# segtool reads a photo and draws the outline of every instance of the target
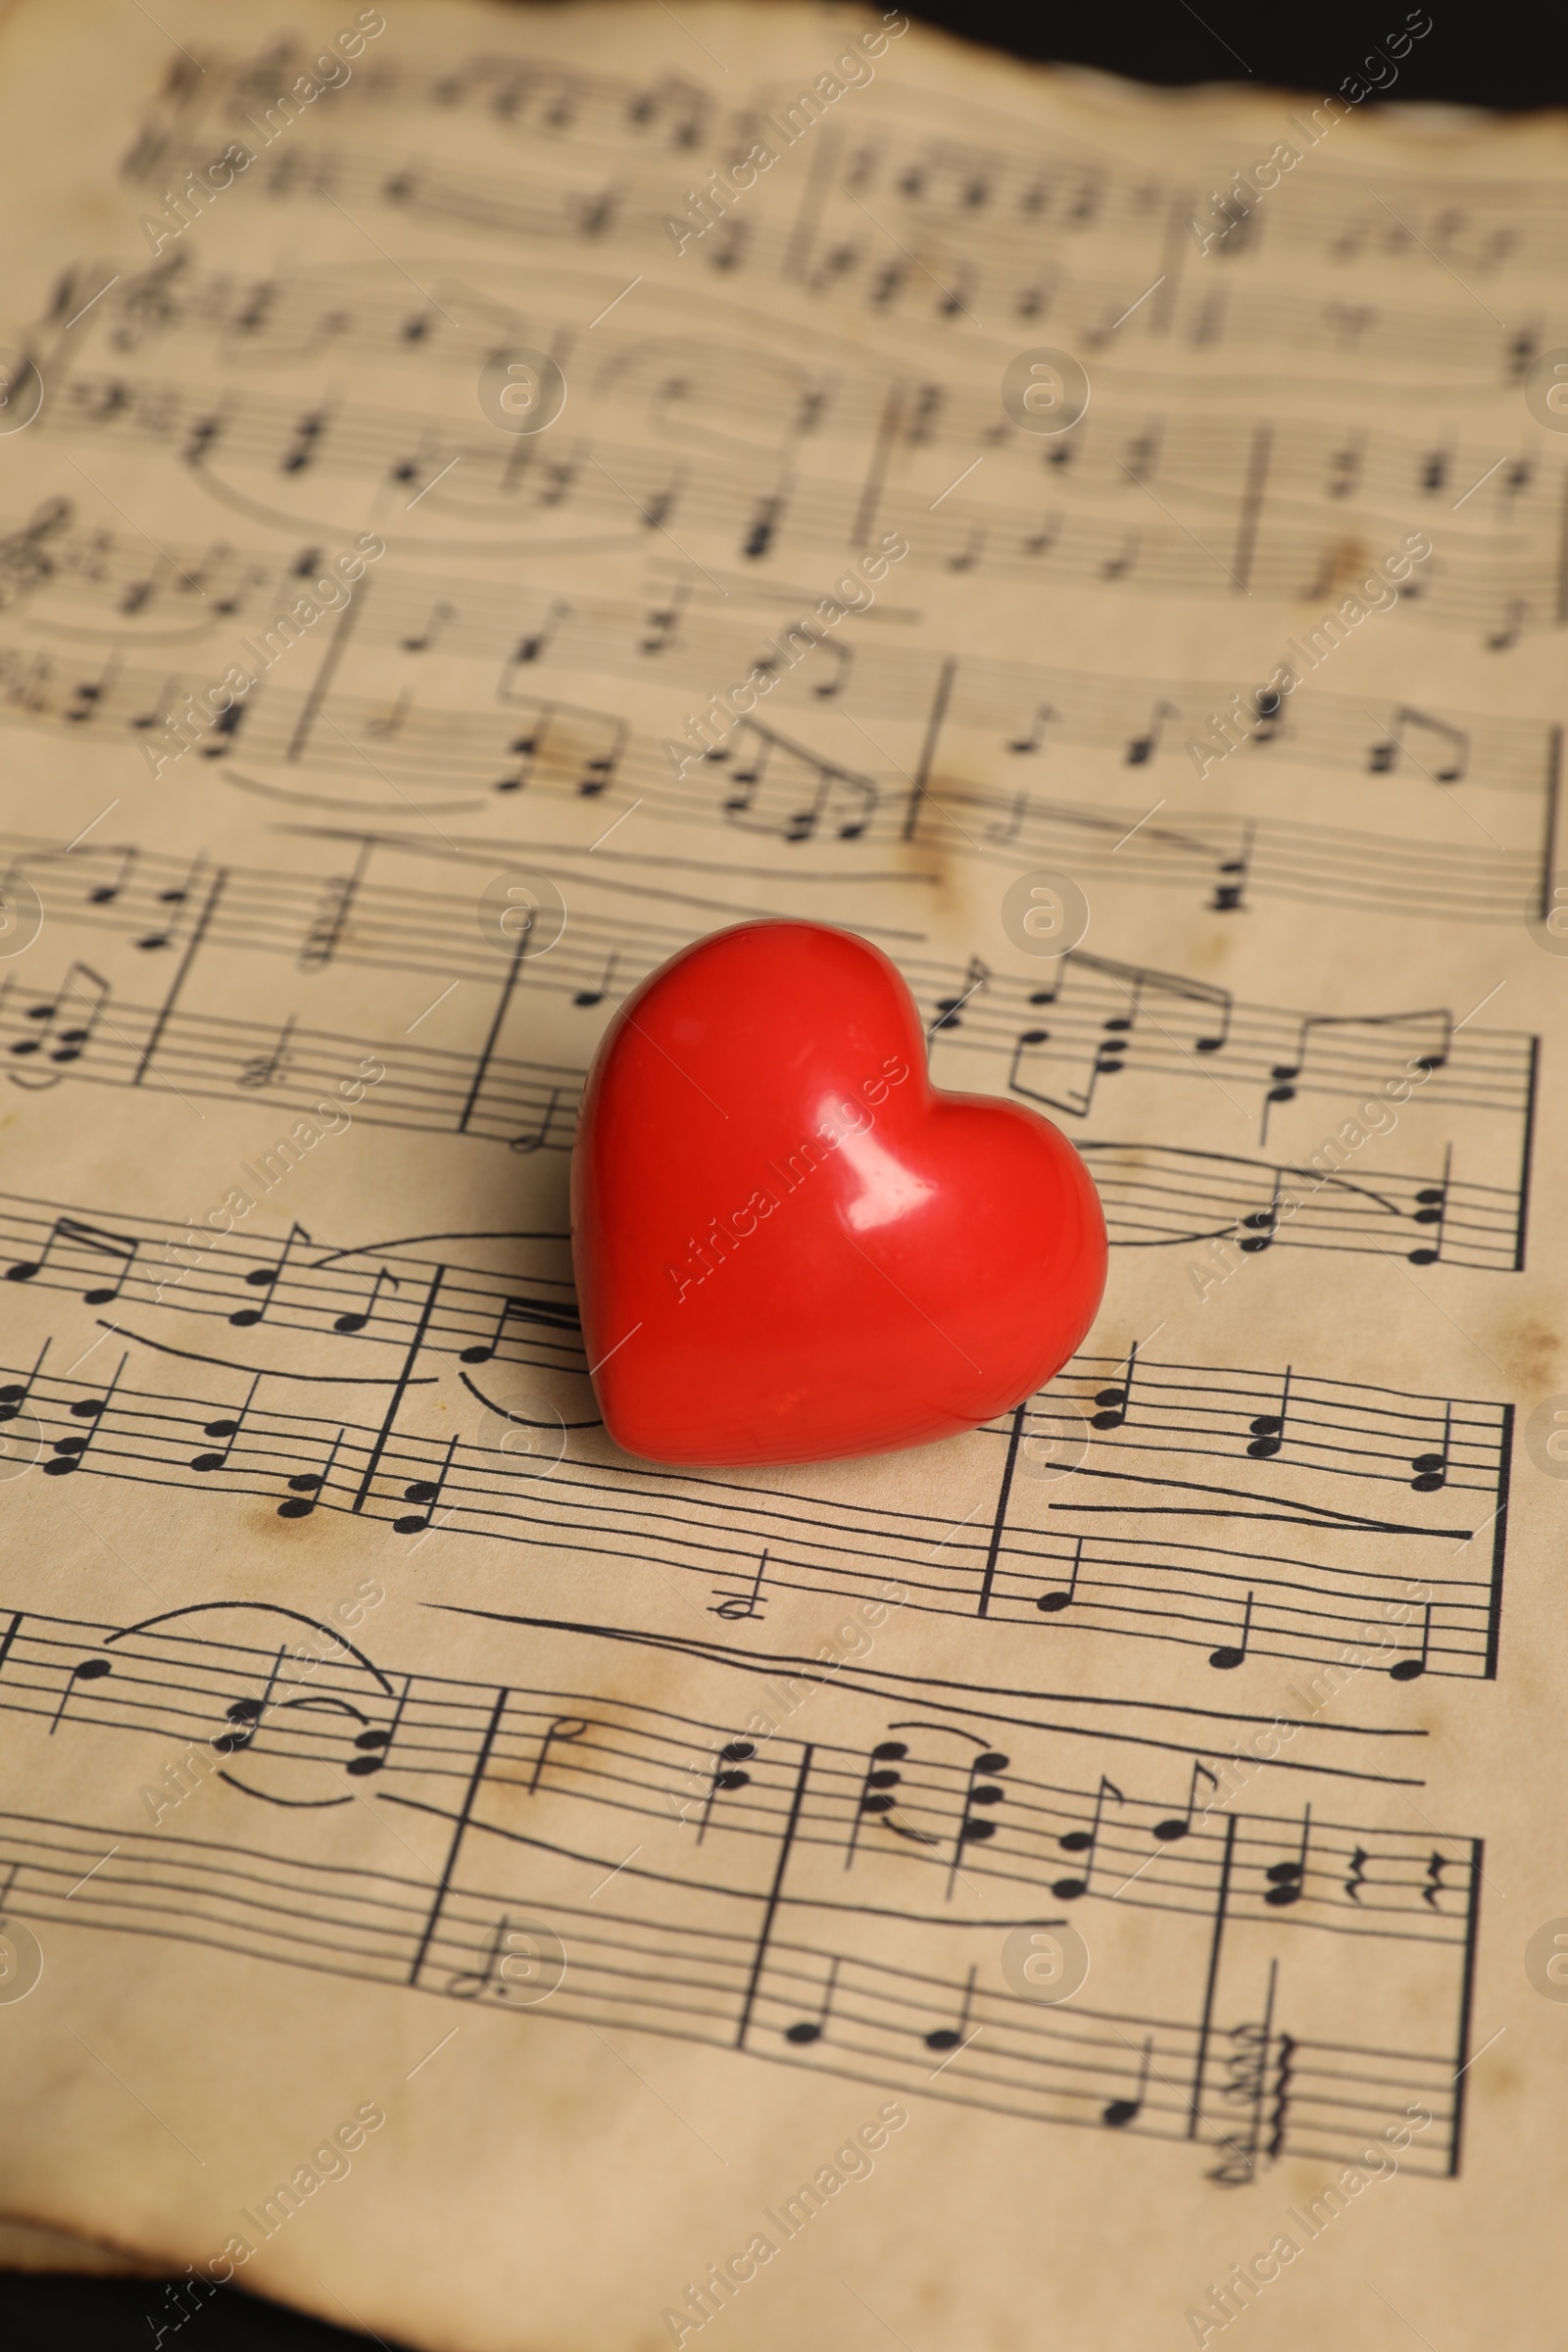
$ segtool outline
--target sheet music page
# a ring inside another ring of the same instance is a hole
[[[1554,1583],[1568,1451],[1560,1165],[1568,851],[1559,846],[1568,527],[1567,171],[1558,123],[1376,111],[1430,19],[1399,12],[1333,103],[1267,91],[1168,94],[1004,62],[883,15],[829,8],[115,7],[22,5],[0,27],[7,245],[0,422],[0,2053],[8,2090],[0,2208],[182,2273],[149,2307],[159,2342],[227,2278],[378,2335],[440,2348],[1128,2344],[1217,2341],[1544,2345],[1568,1877],[1553,1781],[1563,1651]],[[569,1278],[566,1174],[583,1074],[617,1003],[682,942],[768,912],[852,926],[897,958],[928,1022],[933,1079],[1039,1107],[1086,1152],[1113,1242],[1106,1302],[1080,1357],[1001,1422],[938,1448],[827,1467],[685,1476],[618,1454],[598,1426]]]

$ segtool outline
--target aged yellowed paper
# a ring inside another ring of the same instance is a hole
[[[159,2342],[227,2278],[385,2337],[454,2349],[1208,2343],[1553,2345],[1554,2078],[1568,2016],[1568,1892],[1553,1763],[1563,1650],[1553,1583],[1568,1442],[1559,1219],[1568,855],[1559,848],[1568,524],[1561,124],[1378,109],[1435,19],[1399,13],[1331,102],[1234,90],[1174,94],[1004,63],[878,13],[818,8],[81,5],[0,24],[7,245],[0,363],[0,2018],[6,2214],[181,2273],[148,2304]],[[681,1476],[618,1455],[599,1427],[571,1294],[565,1178],[582,1077],[618,1002],[674,948],[725,922],[773,912],[855,927],[901,963],[929,1024],[932,1078],[1042,1108],[1083,1149],[1107,1210],[1113,1272],[1086,1349],[1050,1390],[960,1442],[830,1469]]]

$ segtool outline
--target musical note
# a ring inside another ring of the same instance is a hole
[[[1154,702],[1147,730],[1127,743],[1125,754],[1125,764],[1150,763],[1157,755],[1167,720],[1181,716],[1177,707],[1163,700]]]
[[[269,1295],[260,1307],[246,1307],[231,1312],[228,1321],[236,1327],[251,1328],[264,1320],[278,1294],[277,1289],[297,1241],[309,1244],[312,1236],[297,1221],[291,1225],[280,1255],[274,1265],[253,1268],[242,1277],[247,1287],[267,1290]]]
[[[19,1283],[30,1281],[43,1271],[57,1244],[73,1244],[120,1264],[121,1273],[112,1287],[93,1287],[80,1292],[84,1302],[98,1304],[117,1300],[137,1256],[141,1244],[80,1220],[63,1215],[55,1219],[44,1246],[36,1259],[17,1263],[6,1269],[6,1280]]]
[[[237,1415],[220,1417],[204,1424],[204,1435],[225,1440],[221,1452],[204,1451],[190,1458],[189,1467],[203,1473],[218,1471],[227,1466],[237,1437],[241,1430],[263,1374],[258,1372],[253,1378]]]
[[[866,1764],[846,1851],[844,1867],[847,1872],[853,1865],[862,1821],[869,1818],[890,1829],[900,1828],[888,1818],[900,1800],[890,1792],[901,1785],[903,1777],[895,1767],[907,1758],[907,1743],[890,1739],[873,1746]],[[935,1842],[925,1833],[900,1832],[915,1838],[921,1842]]]
[[[1271,1907],[1282,1908],[1294,1905],[1304,1891],[1304,1880],[1310,1840],[1310,1804],[1303,1811],[1299,1850],[1296,1858],[1269,1865],[1263,1874],[1269,1885],[1262,1900]]]
[[[1011,1759],[1002,1751],[984,1750],[972,1758],[948,1878],[947,1892],[950,1900],[965,1845],[988,1841],[997,1835],[998,1824],[990,1818],[975,1815],[973,1807],[993,1807],[1004,1801],[1007,1791],[994,1780],[981,1777],[1004,1773]]]
[[[785,2029],[783,2037],[790,2043],[800,2046],[808,2045],[822,2038],[825,2034],[835,1996],[837,1981],[841,1963],[837,1954],[832,1960],[820,2010],[814,2018],[795,2022]]]
[[[1090,1416],[1090,1427],[1103,1432],[1125,1425],[1130,1406],[1137,1361],[1139,1344],[1135,1342],[1126,1359],[1126,1373],[1120,1384],[1096,1392],[1094,1402],[1100,1409]]]
[[[1146,2035],[1137,2091],[1131,2098],[1123,2097],[1112,2100],[1102,2108],[1102,2120],[1104,2125],[1113,2128],[1121,2128],[1136,2120],[1144,2104],[1151,2068],[1152,2039],[1152,2035]]]
[[[1248,1591],[1240,1645],[1223,1644],[1215,1648],[1209,1655],[1208,1664],[1216,1669],[1227,1670],[1237,1668],[1246,1661],[1250,1644],[1250,1633],[1253,1602],[1253,1592]]]
[[[41,1464],[44,1476],[59,1477],[75,1472],[103,1428],[129,1351],[122,1355],[112,1379],[102,1396],[77,1398],[68,1408],[71,1415],[89,1424],[86,1436],[70,1436],[53,1442],[53,1458]]]
[[[750,1784],[751,1776],[741,1767],[757,1755],[756,1743],[743,1739],[726,1742],[720,1749],[710,1782],[706,1799],[698,1829],[697,1843],[703,1843],[717,1794],[739,1789]]]
[[[1445,1404],[1445,1423],[1442,1449],[1437,1452],[1424,1452],[1411,1458],[1410,1468],[1416,1473],[1409,1482],[1412,1489],[1419,1493],[1438,1492],[1446,1486],[1448,1473],[1452,1427],[1452,1400]]]
[[[279,462],[279,469],[286,472],[302,472],[312,465],[318,453],[318,446],[330,420],[323,412],[317,411],[301,416],[296,424],[294,440]]]
[[[193,860],[184,881],[157,890],[154,904],[178,909],[188,903],[195,888],[204,860],[198,858]],[[136,937],[133,944],[140,952],[155,953],[169,948],[173,940],[178,919],[177,915],[161,923],[157,928]]]
[[[502,1998],[508,1997],[508,1987],[500,1980],[499,1972],[512,1929],[510,1918],[504,1913],[497,1920],[486,1944],[482,1970],[456,1973],[447,1981],[444,1989],[450,1997],[477,1999],[494,1986],[498,1986]]]
[[[288,1052],[296,1024],[295,1016],[290,1014],[279,1029],[274,1043],[267,1054],[245,1057],[238,1075],[238,1083],[247,1089],[264,1088],[293,1074]]]
[[[564,1090],[557,1086],[552,1088],[542,1112],[537,1120],[514,1131],[507,1139],[510,1150],[520,1154],[529,1154],[548,1147]],[[485,1063],[481,1058],[475,1091],[484,1071]]]
[[[959,994],[937,1000],[937,1017],[932,1024],[927,1038],[934,1039],[943,1030],[955,1030],[960,1026],[960,1007],[978,992],[983,992],[993,976],[989,966],[977,956],[971,956],[964,974],[964,986]]]
[[[1118,1805],[1125,1801],[1123,1794],[1103,1774],[1100,1778],[1091,1829],[1064,1833],[1057,1841],[1063,1851],[1086,1856],[1082,1876],[1068,1876],[1052,1883],[1052,1893],[1057,1900],[1076,1900],[1089,1891],[1100,1840],[1104,1800],[1108,1794]]]
[[[365,1329],[372,1316],[383,1286],[389,1286],[394,1292],[400,1288],[399,1282],[383,1264],[376,1273],[365,1308],[342,1313],[333,1319],[332,1329],[339,1334],[355,1334]]]
[[[400,640],[403,650],[413,653],[432,652],[438,644],[447,622],[459,618],[457,608],[441,599],[434,604],[418,634],[406,636]]]
[[[1288,1419],[1292,1367],[1288,1364],[1285,1371],[1277,1413],[1258,1415],[1248,1423],[1252,1438],[1245,1449],[1250,1457],[1266,1459],[1276,1457],[1282,1448]]]
[[[956,2049],[963,2043],[965,2030],[971,2010],[978,1966],[971,1966],[968,1972],[962,2002],[956,2024],[929,2031],[923,2036],[926,2047],[934,2051],[944,2051]]]
[[[437,1478],[433,1480],[416,1480],[405,1486],[403,1498],[421,1507],[414,1512],[401,1515],[393,1521],[393,1531],[403,1535],[421,1533],[429,1528],[449,1474],[459,1440],[455,1430],[448,1442]]]
[[[73,962],[56,997],[27,1006],[23,1017],[38,1025],[36,1033],[14,1041],[9,1050],[14,1056],[45,1055],[57,1064],[72,1064],[82,1058],[111,999],[110,983],[83,963]],[[13,1071],[12,1082],[34,1091],[59,1084],[59,1077],[34,1079]]]
[[[335,1434],[320,1472],[294,1474],[285,1481],[291,1496],[277,1506],[276,1516],[291,1520],[310,1516],[317,1506],[317,1500],[328,1482],[345,1433],[341,1426]]]
[[[1415,1195],[1416,1204],[1412,1217],[1413,1223],[1438,1227],[1435,1239],[1430,1245],[1424,1244],[1406,1252],[1408,1261],[1419,1266],[1437,1263],[1442,1257],[1448,1202],[1452,1151],[1451,1144],[1446,1149],[1443,1180],[1439,1185],[1420,1188]]]
[[[1200,1779],[1206,1781],[1218,1795],[1219,1782],[1211,1770],[1195,1759],[1190,1785],[1189,1796],[1184,1814],[1166,1818],[1153,1825],[1151,1835],[1161,1843],[1178,1841],[1191,1832]]]
[[[738,1594],[726,1594],[709,1611],[729,1622],[762,1616],[765,1606],[760,1597],[768,1555],[765,1546],[760,1554],[756,1572],[749,1590]]]
[[[570,615],[571,608],[565,601],[558,598],[551,602],[544,620],[537,630],[519,639],[512,657],[513,664],[519,665],[534,662],[542,658],[551,645],[563,622]]]
[[[54,1735],[65,1715],[69,1701],[78,1685],[90,1685],[112,1674],[112,1660],[101,1656],[93,1656],[79,1661],[69,1670],[55,1713],[50,1724],[50,1737]]]
[[[1008,741],[1007,749],[1014,754],[1030,756],[1039,754],[1043,743],[1046,727],[1060,716],[1051,705],[1043,703],[1037,706],[1028,730],[1022,737]]]
[[[1054,1590],[1037,1596],[1035,1606],[1044,1614],[1059,1613],[1071,1605],[1075,1597],[1085,1540],[1080,1534],[1076,1539],[1071,1577],[1066,1590]]]
[[[1216,881],[1210,911],[1233,912],[1242,910],[1251,860],[1256,826],[1249,824],[1244,831],[1242,856],[1219,862],[1217,872],[1221,877],[1238,877]]]
[[[1246,1253],[1260,1253],[1272,1247],[1277,1235],[1283,1185],[1283,1172],[1275,1168],[1273,1197],[1267,1209],[1249,1212],[1239,1222],[1250,1230],[1240,1240],[1239,1249]]]
[[[535,1325],[575,1337],[579,1329],[577,1309],[570,1301],[556,1301],[513,1294],[504,1298],[489,1341],[470,1345],[460,1351],[460,1361],[466,1364],[482,1363],[492,1360],[499,1349],[506,1327],[511,1322]]]
[[[612,988],[618,959],[618,950],[609,956],[605,969],[596,988],[576,991],[572,999],[574,1005],[580,1008],[590,1008],[601,1004]]]
[[[571,1743],[585,1737],[591,1728],[587,1718],[561,1715],[554,1718],[542,1735],[531,1777],[527,1785],[530,1796],[538,1791],[552,1746],[557,1742]]]
[[[19,1418],[25,1407],[50,1344],[46,1340],[25,1382],[9,1382],[0,1387],[0,1425]]]
[[[413,1683],[413,1677],[406,1675],[391,1725],[385,1729],[370,1727],[354,1736],[353,1744],[358,1753],[343,1767],[348,1777],[361,1778],[372,1776],[384,1768],[398,1733]]]
[[[1408,757],[1413,764],[1434,782],[1446,785],[1464,780],[1470,760],[1470,735],[1464,730],[1407,705],[1396,709],[1382,741],[1371,747],[1368,758],[1368,772],[1383,774],[1396,771],[1401,757]],[[1428,767],[1403,739],[1417,729],[1435,739],[1435,747],[1425,746],[1440,764]]]
[[[1426,1673],[1430,1649],[1433,1604],[1428,1602],[1425,1607],[1422,1640],[1419,1653],[1399,1659],[1389,1670],[1391,1680],[1405,1682],[1419,1679]]]

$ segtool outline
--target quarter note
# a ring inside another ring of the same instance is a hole
[[[53,1458],[42,1464],[43,1475],[58,1477],[73,1473],[77,1469],[103,1427],[129,1351],[122,1355],[112,1379],[102,1396],[77,1399],[68,1408],[72,1416],[88,1424],[87,1434],[81,1437],[70,1436],[53,1442]]]
[[[976,1815],[973,1808],[997,1806],[1005,1800],[1006,1790],[994,1779],[983,1777],[1002,1774],[1008,1769],[1010,1758],[1001,1751],[983,1750],[972,1759],[948,1879],[948,1893],[950,1897],[966,1844],[988,1841],[997,1835],[998,1823],[984,1815]]]
[[[1219,1784],[1213,1772],[1195,1759],[1190,1786],[1189,1798],[1184,1814],[1167,1818],[1153,1825],[1151,1835],[1158,1841],[1164,1843],[1174,1842],[1186,1837],[1191,1831],[1200,1778],[1206,1781],[1217,1794]]]
[[[1452,1405],[1451,1400],[1445,1405],[1445,1422],[1442,1448],[1437,1452],[1424,1452],[1411,1458],[1411,1468],[1415,1473],[1409,1483],[1414,1492],[1431,1493],[1443,1489],[1447,1481],[1451,1439]]]
[[[448,1477],[459,1439],[455,1430],[448,1442],[438,1475],[434,1480],[416,1480],[405,1486],[403,1498],[419,1506],[415,1512],[401,1515],[392,1522],[393,1532],[405,1535],[420,1533],[428,1529]]]
[[[448,621],[458,617],[456,608],[442,600],[434,604],[419,633],[401,639],[403,650],[413,653],[421,653],[433,650],[438,643]]]
[[[1250,1422],[1250,1441],[1245,1449],[1250,1457],[1266,1459],[1279,1455],[1284,1442],[1284,1434],[1287,1427],[1292,1367],[1286,1365],[1278,1412],[1255,1416]]]
[[[1208,1661],[1211,1667],[1223,1670],[1233,1669],[1243,1664],[1249,1652],[1250,1623],[1254,1594],[1250,1590],[1247,1595],[1240,1644],[1221,1644],[1210,1653]]]
[[[1091,1828],[1065,1833],[1057,1840],[1063,1851],[1086,1856],[1082,1877],[1068,1876],[1052,1883],[1052,1893],[1058,1900],[1076,1900],[1089,1890],[1101,1834],[1103,1805],[1107,1794],[1119,1804],[1125,1801],[1122,1792],[1102,1774]]]
[[[1452,1150],[1451,1144],[1446,1152],[1444,1176],[1441,1184],[1419,1188],[1415,1196],[1416,1205],[1411,1219],[1414,1223],[1438,1228],[1433,1243],[1422,1245],[1407,1252],[1408,1262],[1418,1265],[1429,1265],[1441,1260],[1447,1204]]]
[[[1075,1597],[1083,1552],[1084,1537],[1080,1535],[1076,1538],[1071,1577],[1066,1590],[1054,1590],[1038,1596],[1035,1604],[1038,1610],[1047,1614],[1059,1613],[1071,1605]]]
[[[934,2051],[953,2050],[964,2041],[964,2032],[971,2010],[978,1966],[972,1965],[969,1970],[958,2019],[956,2026],[939,2028],[926,2033],[923,2037],[926,2047]]]
[[[253,1268],[243,1278],[246,1285],[254,1289],[265,1289],[270,1295],[260,1307],[237,1309],[227,1317],[232,1326],[248,1328],[260,1323],[266,1316],[276,1295],[276,1288],[283,1275],[297,1239],[310,1244],[311,1236],[298,1222],[292,1224],[280,1256],[274,1265]]]
[[[225,1442],[221,1451],[204,1451],[190,1458],[189,1466],[194,1470],[204,1473],[218,1471],[227,1466],[237,1436],[242,1428],[263,1373],[255,1374],[237,1416],[222,1417],[204,1423],[204,1434],[213,1438],[222,1438]]]
[[[1152,2060],[1152,2035],[1146,2035],[1136,2095],[1130,2098],[1117,2098],[1106,2104],[1102,2113],[1102,2122],[1112,2129],[1121,2128],[1136,2120],[1141,2111],[1145,2099]]]
[[[1125,764],[1150,763],[1157,754],[1167,719],[1181,715],[1174,705],[1160,699],[1153,705],[1149,725],[1145,732],[1128,743],[1125,754]]]
[[[1273,1246],[1277,1233],[1283,1186],[1282,1172],[1277,1168],[1274,1172],[1274,1188],[1272,1200],[1267,1208],[1248,1213],[1240,1221],[1249,1231],[1239,1243],[1241,1250],[1250,1254],[1261,1253]]]
[[[815,2018],[797,2021],[784,2030],[783,2038],[797,2046],[808,2045],[822,2038],[825,2034],[835,1995],[837,1979],[841,1963],[840,1956],[835,1956],[831,1964],[821,2007]]]
[[[697,1843],[703,1842],[717,1793],[736,1790],[750,1785],[751,1777],[741,1766],[755,1757],[757,1750],[754,1742],[743,1740],[728,1741],[719,1751],[710,1780],[698,1831]]]
[[[1269,1885],[1262,1900],[1273,1908],[1284,1908],[1295,1904],[1304,1891],[1304,1878],[1310,1839],[1310,1806],[1306,1805],[1303,1812],[1300,1846],[1297,1858],[1270,1865],[1263,1874]]]
[[[320,1473],[303,1473],[290,1476],[286,1481],[291,1496],[277,1506],[276,1515],[286,1519],[302,1518],[313,1514],[319,1495],[327,1483],[345,1433],[341,1426],[335,1435]]]
[[[1047,725],[1057,719],[1058,714],[1050,705],[1042,704],[1036,708],[1029,729],[1024,736],[1009,741],[1006,749],[1015,754],[1028,756],[1039,754]]]
[[[1248,825],[1244,833],[1241,856],[1221,861],[1215,870],[1222,879],[1216,880],[1210,911],[1236,912],[1243,910],[1247,881],[1250,869],[1255,827]]]
[[[587,1008],[595,1006],[602,1003],[612,987],[618,958],[618,951],[611,953],[597,988],[575,991],[572,1002],[578,1008]]]
[[[50,1344],[46,1340],[25,1382],[9,1382],[0,1387],[0,1425],[18,1418],[24,1408]]]
[[[891,1792],[901,1785],[903,1775],[895,1768],[907,1758],[907,1744],[899,1740],[889,1740],[872,1746],[864,1773],[846,1850],[845,1869],[851,1869],[862,1821],[869,1819],[880,1821],[887,1827],[896,1827],[887,1819],[900,1800]]]
[[[403,1688],[391,1725],[386,1729],[367,1728],[354,1737],[353,1744],[357,1752],[344,1768],[347,1776],[357,1778],[369,1777],[383,1769],[396,1737],[412,1684],[413,1676],[405,1676]]]
[[[1135,1342],[1126,1360],[1126,1375],[1121,1383],[1097,1392],[1094,1400],[1099,1409],[1089,1417],[1091,1428],[1105,1431],[1121,1427],[1125,1424],[1130,1406],[1139,1344]]]
[[[1389,1669],[1391,1679],[1399,1682],[1408,1682],[1421,1678],[1427,1670],[1431,1637],[1433,1604],[1429,1602],[1425,1607],[1422,1640],[1419,1653],[1401,1658]]]

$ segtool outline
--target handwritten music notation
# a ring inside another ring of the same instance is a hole
[[[1320,1800],[1291,1815],[1196,1804],[1204,1766],[1195,1761],[1185,1812],[1155,1788],[1060,1786],[1050,1737],[1009,1727],[1005,1749],[927,1704],[919,1722],[863,1713],[865,1744],[759,1735],[616,1698],[384,1671],[366,1650],[297,1610],[234,1602],[169,1611],[137,1624],[88,1624],[10,1609],[0,1616],[0,1725],[36,1777],[89,1737],[154,1788],[170,1756],[186,1767],[165,1820],[77,1824],[14,1810],[0,1817],[5,1915],[42,1922],[72,1916],[91,1930],[203,1938],[266,1958],[508,2007],[526,2002],[524,1974],[502,1965],[513,1923],[559,1939],[565,1969],[540,2015],[665,2033],[1033,2119],[1198,2142],[1250,2168],[1283,2154],[1338,2151],[1374,2112],[1423,2098],[1443,2127],[1421,2158],[1435,2172],[1453,2161],[1458,2111],[1450,2053],[1359,2047],[1306,2030],[1323,2006],[1298,1957],[1300,1932],[1353,1937],[1390,1988],[1423,1980],[1458,2010],[1459,1975],[1473,1936],[1480,1847],[1467,1837],[1340,1822]],[[1004,1937],[1062,1920],[1077,1903],[1161,1915],[1182,1955],[1180,1970],[1101,1947],[1107,1976],[1123,1965],[1136,2007],[1043,2008],[1007,1982]],[[1243,2046],[1275,2083],[1269,2133],[1248,2141],[1225,2086]],[[590,1911],[596,1882],[620,1862],[615,1897]],[[349,1851],[321,1817],[348,1813]],[[78,1854],[100,1840],[88,1894]]]

